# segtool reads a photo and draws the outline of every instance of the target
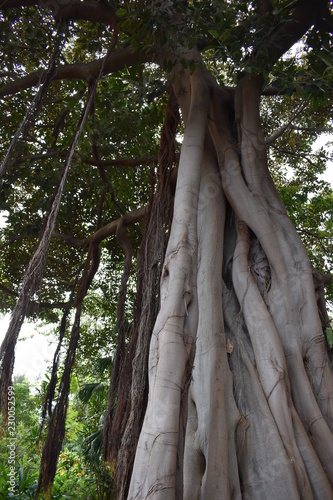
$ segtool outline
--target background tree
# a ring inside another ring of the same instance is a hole
[[[95,451],[96,443],[92,441],[95,433],[95,421],[101,419],[98,411],[102,412],[105,405],[101,405],[99,391],[95,391],[88,406],[82,396],[82,402],[75,397],[78,390],[78,379],[75,374],[72,378],[70,391],[71,395],[66,422],[66,436],[57,466],[57,475],[53,484],[52,499],[79,498],[94,498],[102,499],[106,496],[105,491],[110,481],[110,474],[108,469],[104,467],[100,459],[101,451]],[[9,447],[14,441],[6,438],[1,440],[0,453],[0,499],[10,498],[24,500],[36,498],[36,494],[40,463],[40,448],[38,442],[41,403],[45,395],[47,384],[47,378],[42,382],[40,388],[33,387],[23,376],[16,376],[13,382],[16,400],[15,459],[12,463],[15,468],[15,494],[12,493],[8,467]],[[83,395],[88,396],[84,386],[82,390]]]
[[[115,497],[252,498],[332,498],[333,471],[332,400],[332,369],[324,333],[331,331],[323,292],[330,279],[332,240],[332,189],[320,179],[329,154],[323,149],[314,154],[312,144],[321,133],[331,131],[332,93],[332,14],[329,2],[302,0],[291,2],[259,1],[169,2],[156,0],[110,3],[9,0],[1,6],[2,65],[0,94],[2,110],[1,138],[3,146],[1,204],[7,222],[2,231],[0,280],[2,311],[13,310],[11,323],[1,347],[1,402],[6,422],[7,394],[13,371],[15,344],[25,317],[38,314],[48,321],[59,320],[59,340],[41,418],[47,426],[37,490],[49,497],[65,435],[71,372],[80,364],[112,354],[112,372],[103,432],[104,460],[110,464]],[[61,377],[57,372],[63,358]]]

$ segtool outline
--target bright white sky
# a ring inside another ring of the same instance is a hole
[[[56,340],[50,336],[44,336],[45,328],[40,328],[33,324],[26,322],[23,326],[20,334],[18,344],[16,349],[14,375],[24,375],[33,383],[44,378],[46,372],[52,361],[54,352],[57,344]],[[7,330],[9,322],[9,316],[0,320],[0,344],[1,344]],[[323,178],[333,186],[333,162],[330,162],[324,175]],[[316,146],[319,147],[325,144],[329,140],[325,137],[317,141]]]
[[[37,327],[34,323],[25,322],[21,330],[17,347],[15,353],[14,376],[23,375],[33,383],[42,380],[52,362],[54,352],[56,348],[56,340],[51,337],[45,335],[46,327]],[[6,315],[3,319],[0,319],[0,326],[1,330],[0,337],[0,344],[1,344],[9,325],[10,316]]]

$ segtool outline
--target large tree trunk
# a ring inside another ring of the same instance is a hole
[[[149,394],[147,410],[137,449],[128,498],[183,498],[188,499],[265,498],[333,498],[332,372],[328,359],[316,300],[310,261],[278,195],[267,167],[266,149],[260,123],[259,104],[262,82],[259,77],[244,77],[232,95],[221,89],[206,72],[198,67],[192,75],[183,73],[174,84],[186,126],[179,167],[172,227],[161,277],[161,303],[151,342],[149,360]]]

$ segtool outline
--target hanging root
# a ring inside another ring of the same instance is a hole
[[[116,404],[122,405],[123,401],[122,387],[119,391],[120,375],[124,366],[126,358],[126,337],[125,312],[125,305],[128,281],[132,265],[132,256],[133,252],[131,244],[126,232],[125,218],[123,217],[119,222],[116,233],[117,239],[125,254],[124,267],[119,290],[119,295],[117,307],[117,321],[118,331],[117,346],[113,361],[113,365],[110,384],[108,400],[108,410],[107,421],[109,428],[108,432],[105,437],[111,450],[119,449],[121,442],[119,438],[121,434],[120,430],[123,425],[123,421],[118,419],[114,419],[116,408]]]
[[[53,232],[59,210],[66,179],[71,163],[72,159],[91,107],[93,101],[98,79],[96,79],[90,87],[85,105],[83,109],[74,135],[52,199],[50,209],[45,221],[43,229],[37,246],[25,272],[18,300],[12,314],[10,324],[0,350],[0,364],[1,374],[0,389],[1,393],[0,398],[0,407],[4,412],[4,423],[6,423],[8,414],[7,399],[8,387],[11,381],[14,363],[15,348],[21,327],[29,310],[30,303],[35,294],[39,293]],[[99,78],[103,72],[103,64],[101,65]]]
[[[77,296],[76,305],[76,313],[71,333],[70,342],[65,362],[63,375],[60,383],[58,400],[50,419],[47,436],[43,450],[37,490],[37,498],[42,488],[48,499],[50,497],[52,485],[56,472],[57,463],[65,433],[65,423],[68,404],[68,398],[70,386],[70,377],[75,358],[76,350],[79,339],[80,331],[80,320],[83,301],[94,276],[98,268],[100,253],[100,246],[91,243],[85,265]],[[98,78],[90,85],[86,104],[83,110],[68,154],[60,184],[62,187],[58,189],[55,195],[55,200],[59,198],[57,210],[53,210],[54,218],[52,230],[59,207],[65,178],[77,144],[93,102],[98,80],[102,76],[107,56],[101,66]],[[51,227],[48,220],[45,227]]]
[[[50,417],[47,434],[43,449],[37,491],[37,499],[42,489],[48,499],[51,493],[52,485],[56,472],[58,459],[65,434],[65,424],[68,405],[68,398],[70,387],[70,380],[72,368],[75,360],[75,356],[80,334],[80,321],[83,301],[89,288],[88,281],[91,277],[91,272],[92,268],[97,270],[92,261],[92,257],[94,246],[91,244],[86,260],[77,294],[76,305],[76,313],[71,332],[69,345],[64,366],[64,371],[59,386],[57,403]],[[65,328],[66,318],[64,314],[63,318],[62,327]],[[55,375],[53,385],[56,383],[56,371],[54,371]],[[47,392],[54,391],[54,386]],[[55,358],[57,363],[59,360]],[[49,395],[53,397],[53,393]]]
[[[15,153],[21,150],[21,144],[24,144],[30,129],[36,117],[43,99],[47,92],[51,82],[56,73],[56,67],[63,48],[66,42],[67,34],[66,30],[67,26],[63,22],[59,22],[54,51],[51,56],[47,70],[42,74],[40,87],[29,107],[27,109],[26,114],[11,142],[5,157],[0,166],[0,178],[4,175],[11,161],[15,157]]]
[[[109,407],[104,427],[104,459],[111,463],[116,460],[115,482],[114,489],[119,500],[127,498],[129,483],[132,471],[135,452],[142,424],[147,402],[148,386],[148,354],[151,335],[158,311],[159,303],[159,289],[162,264],[166,247],[166,231],[170,224],[171,211],[169,190],[170,178],[175,156],[174,138],[179,121],[178,105],[173,91],[171,91],[166,111],[165,121],[162,128],[158,164],[156,193],[151,198],[145,230],[138,256],[137,287],[132,334],[119,377],[118,388],[122,388],[117,397],[117,404],[115,409]],[[154,190],[153,182],[150,190]]]
[[[77,310],[71,333],[70,342],[64,366],[64,371],[61,380],[59,390],[59,396],[55,407],[49,420],[47,436],[44,445],[42,454],[40,472],[36,496],[38,498],[42,488],[47,498],[50,498],[52,485],[56,472],[58,459],[65,433],[65,425],[68,402],[68,398],[70,387],[70,376],[75,357],[75,354],[79,338],[79,328],[82,301]]]
[[[325,287],[333,278],[332,274],[326,274],[316,269],[312,270],[313,277],[313,281],[315,289],[315,294],[319,313],[321,321],[323,328],[327,328],[330,327],[331,323],[327,312],[325,296]]]
[[[54,354],[51,374],[44,403],[42,409],[40,428],[38,441],[38,445],[40,441],[47,416],[51,418],[52,412],[52,405],[54,398],[56,388],[60,356],[60,352],[62,344],[66,330],[66,326],[69,314],[74,301],[75,294],[77,285],[77,279],[76,279],[72,289],[68,304],[64,312],[60,322],[59,337],[57,347]]]
[[[257,83],[254,79],[243,83],[243,91],[248,93],[238,114],[241,156],[234,146],[229,132],[230,127],[217,105],[212,109],[213,119],[210,123],[210,129],[218,155],[224,190],[232,208],[238,219],[238,240],[233,258],[233,269],[232,280],[250,338],[259,378],[277,427],[282,437],[284,449],[293,462],[295,484],[300,494],[310,498],[313,492],[324,490],[326,497],[330,489],[324,471],[332,484],[332,434],[329,428],[332,413],[329,395],[332,379],[323,348],[323,336],[318,320],[311,269],[305,250],[289,220],[271,180],[267,167],[267,162],[260,138],[260,121],[254,117],[253,105],[256,101]],[[316,453],[323,465],[315,468],[322,479],[320,488],[313,473]],[[306,436],[305,430],[312,442],[307,437],[299,446],[300,436]],[[255,241],[259,246],[256,251],[250,248]],[[251,229],[254,236],[251,241],[247,227]],[[302,358],[306,359],[307,375]],[[311,384],[307,374],[311,374]]]
[[[187,398],[188,386],[186,376],[188,372],[188,364],[193,361],[198,309],[196,284],[197,280],[197,227],[198,199],[201,176],[201,168],[206,132],[206,127],[209,105],[209,90],[206,80],[198,69],[191,76],[191,103],[180,158],[172,226],[162,273],[161,286],[161,308],[156,321],[151,340],[149,360],[149,395],[146,413],[137,448],[128,498],[145,498],[153,494],[157,497],[179,494],[182,482],[181,471],[177,466],[177,446],[182,450],[184,445],[183,439],[182,424],[187,409],[180,403]]]

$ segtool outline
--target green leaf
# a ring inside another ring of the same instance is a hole
[[[212,29],[207,31],[214,37],[212,38],[219,39],[219,33],[215,30]]]
[[[328,345],[331,350],[333,347],[333,333],[332,328],[328,327],[327,329],[326,327],[326,336]]]
[[[123,8],[121,10],[120,8],[117,12],[116,10],[116,15],[121,18],[122,17],[123,17],[127,14],[127,10]]]

